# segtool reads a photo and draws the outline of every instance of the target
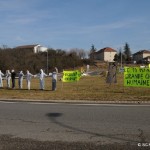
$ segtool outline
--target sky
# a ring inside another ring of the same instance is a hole
[[[77,48],[79,49],[90,50],[92,43],[97,50],[101,49],[105,47],[110,47],[114,49],[118,50],[123,48],[126,42],[128,43],[132,53],[145,49],[148,50],[150,49],[150,0],[0,0],[0,46],[5,45],[12,48],[23,45],[38,44],[50,48],[67,50]]]

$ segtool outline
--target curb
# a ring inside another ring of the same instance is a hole
[[[0,97],[0,101],[3,102],[30,102],[35,103],[33,102],[38,103],[61,103],[76,104],[150,104],[150,101],[141,101],[137,100],[133,101],[125,101],[127,100],[121,101],[96,101],[92,100],[94,101],[89,100],[91,101],[85,100],[43,100],[27,99],[1,99]]]

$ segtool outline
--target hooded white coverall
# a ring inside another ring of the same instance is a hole
[[[20,89],[22,89],[23,85],[23,75],[24,77],[23,71],[20,71],[19,75],[18,78],[19,76],[18,80],[18,84]]]
[[[57,78],[57,72],[53,72],[52,75],[52,89],[53,91],[56,90],[56,86]]]
[[[7,88],[10,88],[10,86],[11,74],[9,70],[6,70],[6,76]]]
[[[41,90],[44,90],[44,77],[48,76],[42,71],[44,70],[41,69],[39,74],[35,75],[39,77],[40,87]]]
[[[2,76],[4,76],[4,75],[1,71],[0,69],[0,87],[3,87],[3,83]]]
[[[27,87],[29,91],[30,90],[31,82],[31,78],[35,75],[32,75],[27,69],[26,79],[27,83]]]

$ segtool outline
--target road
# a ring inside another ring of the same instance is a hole
[[[145,143],[150,143],[150,105],[126,105],[92,104],[75,104],[47,103],[42,103],[16,102],[14,103],[0,102],[0,135],[10,135],[14,138],[31,139],[41,141],[49,141],[53,142],[57,141],[66,142],[93,142],[101,144],[111,144],[115,143],[136,145],[140,142]]]

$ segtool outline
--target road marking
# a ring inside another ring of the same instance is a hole
[[[88,106],[110,106],[113,107],[111,106],[116,107],[150,107],[150,104],[72,104],[74,105],[78,105],[85,106],[83,105]]]

